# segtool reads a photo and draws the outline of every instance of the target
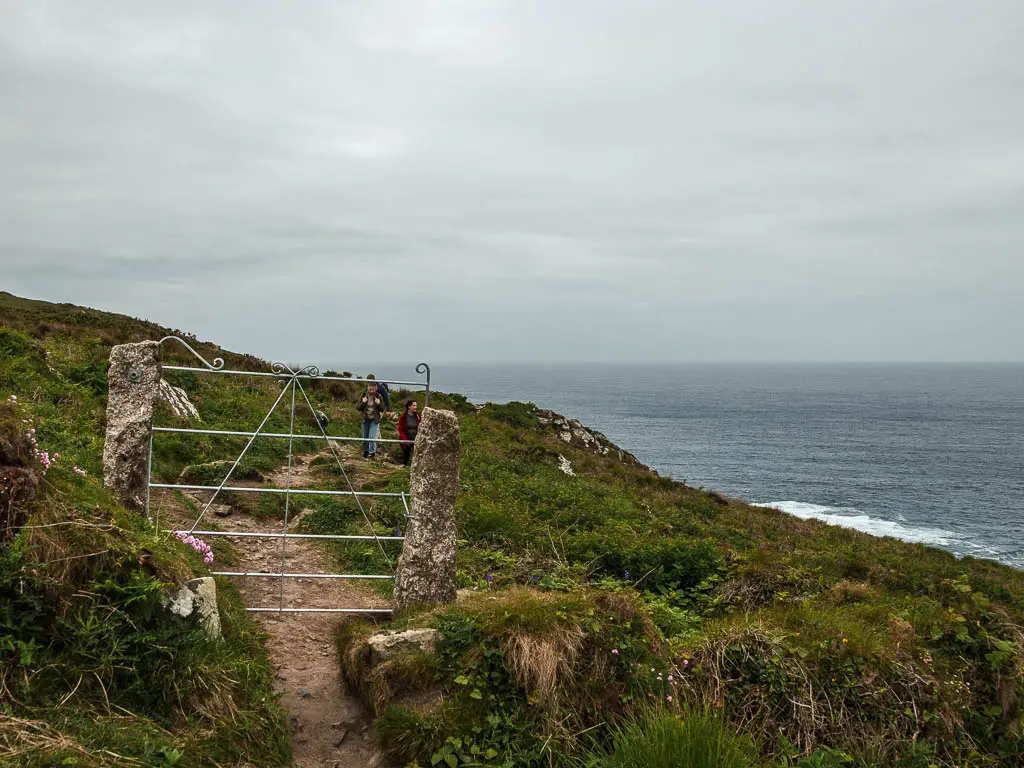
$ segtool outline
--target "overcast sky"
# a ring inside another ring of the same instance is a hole
[[[1024,360],[1024,12],[1020,0],[557,0],[186,2],[0,0],[0,288],[25,296],[92,305],[185,329],[239,351],[310,361]]]

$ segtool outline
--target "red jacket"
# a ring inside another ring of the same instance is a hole
[[[405,411],[399,415],[397,425],[399,439],[404,440],[408,440],[405,422],[409,411]],[[421,414],[415,412],[417,428],[421,420]]]

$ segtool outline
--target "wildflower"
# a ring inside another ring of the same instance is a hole
[[[486,581],[489,583],[492,583],[494,578],[492,573],[489,572],[486,577]]]
[[[630,572],[631,571],[627,570],[624,573],[624,579],[629,580],[630,578]]]
[[[612,649],[611,653],[614,655],[618,655],[619,654],[619,650],[617,649]]]
[[[688,659],[684,659],[683,662],[683,666],[685,667],[689,665],[689,661]]]
[[[532,577],[533,581],[538,582],[541,580],[541,576],[537,575],[535,575]]]
[[[672,702],[673,701],[673,697],[670,695],[666,697],[666,701],[668,702]]]
[[[673,682],[674,680],[674,679],[673,675],[670,674],[667,679],[668,679],[669,682]]]
[[[658,681],[663,681],[663,678],[661,674],[659,674],[657,678]]]
[[[924,657],[922,661],[926,664],[931,664],[933,660],[931,657]]]
[[[17,396],[13,394],[11,395],[10,395],[9,399],[13,401],[17,401]]]
[[[842,638],[842,643],[845,644],[843,645],[848,644],[848,639],[846,638]]]

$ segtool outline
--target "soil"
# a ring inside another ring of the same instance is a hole
[[[341,678],[334,638],[339,623],[350,620],[350,616],[325,613],[253,613],[255,619],[269,636],[266,645],[276,676],[275,688],[285,694],[280,701],[290,717],[295,768],[381,768],[393,766],[377,747],[370,715],[356,697],[348,692]],[[248,607],[278,608],[282,597],[285,608],[387,608],[390,603],[366,585],[354,580],[298,578],[244,577],[232,577]],[[246,572],[282,572],[281,539],[246,537],[228,537],[235,551],[234,563],[222,570]],[[289,539],[284,554],[284,573],[328,573],[337,571],[315,540]],[[280,531],[283,522],[256,518],[240,510],[231,510],[227,517],[209,517],[220,529],[242,532]],[[309,481],[311,455],[296,456],[292,470],[292,487],[301,487]],[[193,522],[187,510],[168,508],[166,498],[160,514],[171,517],[167,522],[187,529]],[[394,470],[369,462],[357,472],[365,478]],[[267,476],[267,485],[284,487],[286,468]],[[293,533],[303,514],[302,510],[289,522],[289,531]],[[201,509],[207,499],[194,499]]]

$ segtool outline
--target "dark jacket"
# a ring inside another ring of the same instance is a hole
[[[406,418],[410,413],[406,411],[399,415],[397,426],[398,429],[399,439],[404,440],[408,440],[412,439],[407,435],[406,426]],[[418,412],[414,413],[416,421],[417,429],[422,417]]]
[[[357,405],[357,410],[363,412],[363,421],[371,421],[375,423],[380,423],[382,415],[384,411],[384,400],[379,393],[372,396],[376,405],[375,413],[372,418],[367,416],[368,399],[371,397],[368,392],[364,392],[361,396]]]
[[[380,381],[377,386],[378,390],[378,395],[382,397],[385,405],[384,411],[391,411],[391,402],[389,386],[386,382]]]

